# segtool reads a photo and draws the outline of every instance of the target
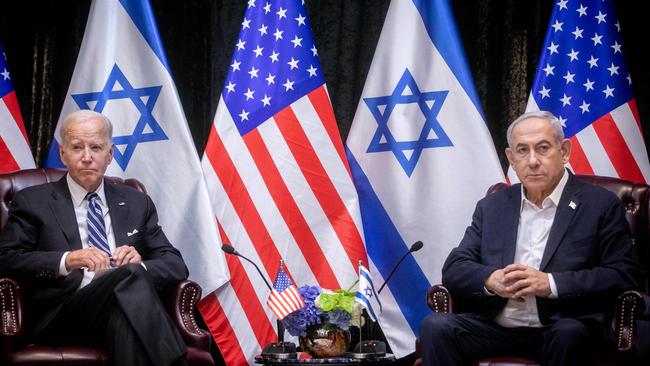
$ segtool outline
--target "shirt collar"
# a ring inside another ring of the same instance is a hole
[[[550,195],[545,198],[542,203],[542,208],[545,208],[552,204],[557,207],[559,205],[562,194],[567,183],[568,182],[569,174],[565,168],[564,172],[560,180],[555,188]],[[537,206],[526,198],[523,183],[521,186],[521,210],[526,202],[533,206]]]
[[[72,179],[70,175],[66,173],[66,179],[71,195],[74,207],[80,207],[84,201],[88,193],[85,189]],[[103,178],[99,186],[95,192],[96,192],[99,198],[101,204],[106,207],[106,203],[104,187],[104,183]]]

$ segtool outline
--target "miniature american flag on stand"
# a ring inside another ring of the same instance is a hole
[[[290,258],[282,270],[293,279],[327,288],[342,288],[357,280],[356,268],[358,259],[367,264],[357,195],[329,98],[306,10],[300,0],[257,1],[249,0],[202,161],[205,178],[223,242],[235,244],[237,251],[259,264],[265,277],[272,277],[281,258]],[[230,276],[229,282],[202,300],[198,306],[228,366],[252,364],[263,347],[279,338],[275,331],[276,317],[267,304],[268,290],[254,268],[242,264],[239,258],[230,256],[226,258]]]
[[[650,167],[641,129],[641,125],[632,89],[631,77],[623,55],[621,28],[616,16],[613,1],[592,0],[574,1],[560,0],[555,4],[528,104],[527,111],[538,110],[547,110],[555,114],[563,124],[566,137],[572,141],[572,150],[569,165],[574,172],[580,174],[591,174],[616,177],[637,182],[650,182]],[[510,181],[517,181],[514,172],[509,170]]]
[[[296,287],[282,268],[282,261],[274,282],[272,290],[267,301],[267,305],[280,321],[289,314],[304,307],[304,302]]]

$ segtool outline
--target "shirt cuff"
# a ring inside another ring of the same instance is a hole
[[[489,296],[495,296],[496,294],[487,289],[488,288],[484,286],[484,293]]]
[[[67,269],[65,265],[65,262],[67,257],[70,252],[68,251],[66,251],[62,256],[60,262],[58,275],[61,276],[66,276],[70,273]]]
[[[550,293],[549,298],[555,299],[558,298],[558,293],[556,284],[552,275],[552,274],[549,273],[548,276],[549,284],[551,291],[551,295]]]

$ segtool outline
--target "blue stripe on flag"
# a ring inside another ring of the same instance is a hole
[[[367,177],[348,148],[346,146],[346,152],[358,192],[368,254],[383,277],[386,278],[395,264],[396,256],[406,252],[409,248],[404,241],[378,198],[374,192]],[[394,277],[387,284],[399,307],[414,334],[418,335],[420,322],[429,314],[430,310],[422,299],[430,285],[422,270],[412,256],[407,256]]]
[[[430,37],[433,43],[443,57],[465,92],[472,101],[484,121],[486,121],[474,84],[470,69],[467,63],[462,43],[459,37],[459,32],[457,27],[448,1],[444,0],[412,0],[421,15],[425,26]]]
[[[148,0],[120,0],[120,2],[153,51],[167,70],[171,76],[171,71],[169,67],[161,40],[158,32],[157,27],[151,6]]]
[[[362,302],[363,302],[365,308],[368,313],[368,314],[373,321],[376,321],[377,317],[370,303],[366,297],[357,292],[354,296]]]
[[[60,158],[59,151],[59,145],[57,140],[53,137],[50,147],[49,151],[44,164],[44,167],[49,168],[65,168],[65,167]]]

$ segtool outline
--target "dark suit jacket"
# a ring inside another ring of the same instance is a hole
[[[52,319],[67,296],[77,289],[83,277],[82,270],[73,270],[68,276],[58,277],[60,260],[64,252],[82,248],[78,227],[70,192],[64,175],[59,181],[26,188],[15,194],[10,208],[8,220],[0,235],[0,272],[19,280],[25,293],[26,307],[31,316],[26,319],[34,321],[25,325],[35,332],[43,327]],[[134,246],[142,257],[149,276],[156,288],[160,291],[188,277],[188,271],[179,252],[169,242],[159,225],[155,206],[148,196],[128,186],[110,184],[104,181],[105,194],[117,246],[124,245]],[[128,236],[135,228],[138,233]]]
[[[602,188],[582,183],[570,174],[558,207],[539,270],[552,274],[557,285],[558,299],[537,298],[540,320],[544,325],[564,317],[588,317],[605,322],[605,314],[612,311],[616,296],[626,289],[639,288],[642,273],[629,237],[629,229],[620,200],[612,193]],[[486,197],[478,202],[471,225],[467,229],[459,246],[452,250],[443,267],[442,282],[456,297],[460,297],[466,311],[475,312],[493,318],[506,304],[506,299],[485,294],[484,282],[492,272],[514,262],[521,203],[521,185],[517,184]]]

